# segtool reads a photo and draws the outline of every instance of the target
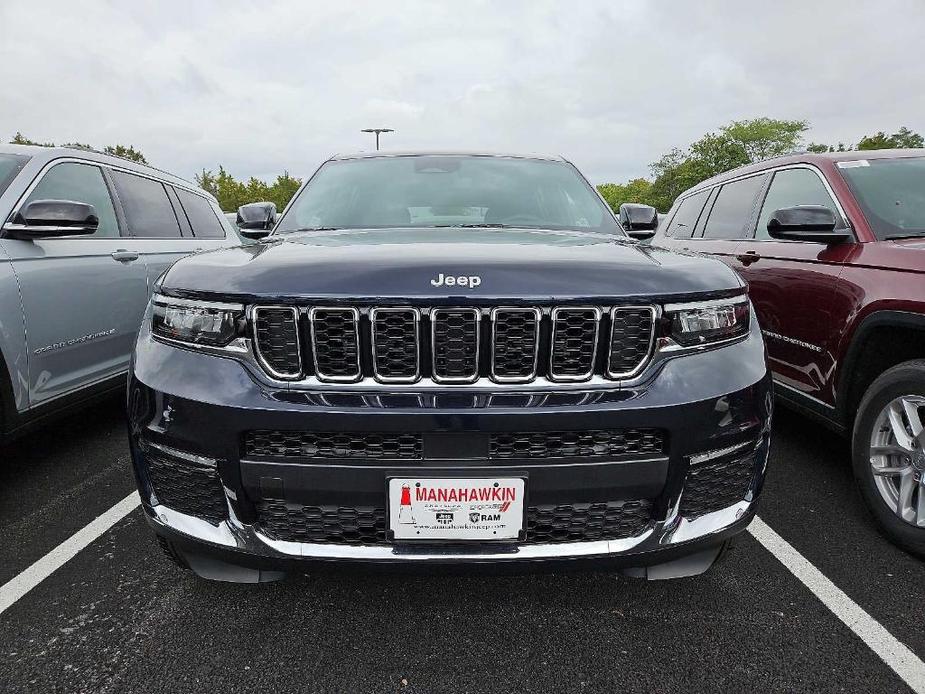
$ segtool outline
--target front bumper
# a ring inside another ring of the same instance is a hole
[[[519,398],[516,391],[462,393],[453,387],[409,405],[407,396],[372,392],[301,392],[274,389],[249,372],[242,362],[163,344],[141,329],[129,387],[130,438],[134,465],[145,512],[156,533],[171,540],[189,557],[203,555],[254,568],[284,568],[312,562],[338,562],[412,566],[450,564],[604,563],[618,567],[650,566],[705,552],[711,557],[725,540],[743,530],[755,513],[767,462],[772,400],[762,338],[754,320],[751,335],[738,343],[666,361],[652,379],[639,387],[575,390]],[[291,541],[268,532],[260,514],[268,480],[279,487],[286,502],[313,508],[328,504],[334,508],[383,505],[388,476],[484,476],[525,476],[528,480],[528,503],[546,508],[634,499],[645,499],[651,515],[628,534],[570,541],[427,545],[389,542]],[[550,461],[423,460],[414,464],[342,460],[328,462],[254,459],[245,454],[241,441],[251,430],[457,433],[615,430],[633,427],[655,428],[666,433],[666,448],[658,454]],[[150,471],[151,457],[170,456],[173,465],[213,466],[221,493],[222,515],[187,513],[164,502]],[[730,495],[722,471],[745,466],[749,473]],[[706,486],[724,487],[719,495]]]

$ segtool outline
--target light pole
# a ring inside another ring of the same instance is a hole
[[[380,133],[394,132],[394,130],[390,128],[369,128],[367,129],[362,129],[361,132],[368,133],[375,133],[376,139],[376,150],[379,151],[379,139]]]

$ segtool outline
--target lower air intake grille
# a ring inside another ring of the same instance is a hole
[[[550,377],[560,380],[584,380],[592,375],[594,368],[600,310],[596,308],[557,308],[552,313],[552,353],[550,363]]]
[[[579,504],[530,506],[527,510],[527,525],[526,542],[535,544],[618,539],[631,537],[645,530],[651,520],[653,503],[647,499]]]
[[[744,499],[749,490],[755,474],[755,460],[750,456],[730,460],[728,459],[692,465],[688,471],[681,499],[680,515],[691,518],[726,508]]]
[[[261,533],[274,540],[307,543],[324,543],[348,545],[373,545],[386,543],[385,508],[363,507],[309,506],[290,505],[278,500],[262,500],[257,503],[257,526]]]
[[[435,309],[432,313],[433,368],[434,378],[444,382],[463,382],[474,381],[479,375],[479,327],[481,316],[479,309]]]
[[[555,431],[516,433],[492,433],[490,441],[490,457],[495,459],[522,458],[592,457],[643,454],[661,454],[665,451],[664,433],[657,429],[622,429],[617,430],[567,431]]]
[[[271,539],[280,541],[348,545],[387,545],[385,509],[381,507],[307,506],[294,505],[278,500],[259,500],[257,504],[257,526],[260,532]],[[651,519],[653,502],[646,500],[631,500],[593,503],[531,506],[527,508],[525,544],[537,544],[618,539],[632,537],[645,530]]]
[[[227,518],[227,505],[222,487],[215,467],[176,458],[149,450],[146,454],[148,478],[159,503],[176,511],[208,520],[216,523]]]
[[[417,460],[422,458],[422,435],[418,433],[321,432],[310,432],[267,430],[257,430],[244,433],[244,455],[279,458],[360,459],[384,459]]]

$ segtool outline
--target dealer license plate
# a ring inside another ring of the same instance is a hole
[[[389,482],[389,524],[396,540],[432,540],[471,541],[517,539],[523,526],[525,481],[521,478],[391,478]]]

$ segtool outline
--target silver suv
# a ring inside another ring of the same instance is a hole
[[[226,220],[213,197],[180,178],[119,158],[76,149],[0,145],[0,214],[3,222],[0,234],[0,440],[8,438],[50,414],[57,413],[124,385],[133,343],[155,279],[176,260],[191,253],[240,244],[240,239]]]

